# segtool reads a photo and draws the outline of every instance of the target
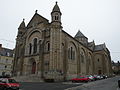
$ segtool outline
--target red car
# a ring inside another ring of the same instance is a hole
[[[20,84],[13,79],[9,78],[0,78],[0,90],[19,90]]]
[[[90,78],[89,77],[81,76],[76,78],[71,79],[72,82],[86,82],[90,81]]]

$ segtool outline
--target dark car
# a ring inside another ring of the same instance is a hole
[[[19,90],[20,84],[13,79],[11,78],[0,78],[0,90]]]

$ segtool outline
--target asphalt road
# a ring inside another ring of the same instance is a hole
[[[20,82],[21,86],[20,90],[63,90],[69,88],[79,86],[83,84],[80,83],[71,83],[67,82],[66,84],[66,82],[54,83],[46,83],[32,82],[23,82],[25,83],[21,83]]]
[[[120,90],[120,88],[118,88],[118,79],[120,79],[120,76],[118,76],[116,77],[106,79],[93,82],[92,82],[85,84],[84,84],[80,86],[68,89],[65,90]]]
[[[21,89],[19,90],[120,90],[118,87],[118,79],[120,79],[120,76],[118,76],[116,77],[110,78],[96,81],[87,83],[77,83],[67,82],[53,83],[40,83],[32,82],[26,83],[28,82],[21,83]]]

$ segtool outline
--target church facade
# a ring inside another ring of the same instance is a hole
[[[42,16],[37,13],[37,10],[34,15],[26,27],[25,23],[24,20],[23,20],[18,29],[18,34],[16,40],[14,67],[14,68],[13,72],[15,76],[19,76],[36,75],[40,76],[42,78],[51,78],[56,79],[56,78],[61,80],[68,79],[81,75],[97,75],[99,74],[110,75],[112,74],[111,63],[111,58],[110,53],[108,49],[105,44],[95,45],[94,41],[90,42],[88,42],[88,38],[80,31],[79,30],[75,36],[76,37],[73,37],[63,30],[61,19],[62,14],[59,7],[57,3],[56,3],[51,13],[51,22]]]

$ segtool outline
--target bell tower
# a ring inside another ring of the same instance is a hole
[[[22,75],[23,65],[23,61],[25,49],[25,38],[26,28],[25,24],[24,19],[23,20],[18,28],[18,32],[16,40],[15,53],[14,61],[15,59],[14,64],[14,70],[13,71],[15,75]],[[20,63],[17,63],[18,62]]]
[[[51,23],[55,23],[53,22],[57,23],[60,23],[61,25],[61,16],[62,14],[58,5],[56,1],[55,7],[54,5],[52,12],[51,13]]]
[[[62,58],[61,54],[62,56],[61,52],[62,42],[62,28],[61,24],[62,26],[61,20],[61,16],[62,14],[58,5],[57,2],[56,3],[52,10],[51,14],[51,18],[52,22],[51,20],[50,31],[50,66],[49,64],[50,68],[50,71],[52,71],[52,76],[51,74],[52,78],[56,78],[55,73],[59,76],[59,73],[60,75],[63,71],[63,62],[61,56]]]

